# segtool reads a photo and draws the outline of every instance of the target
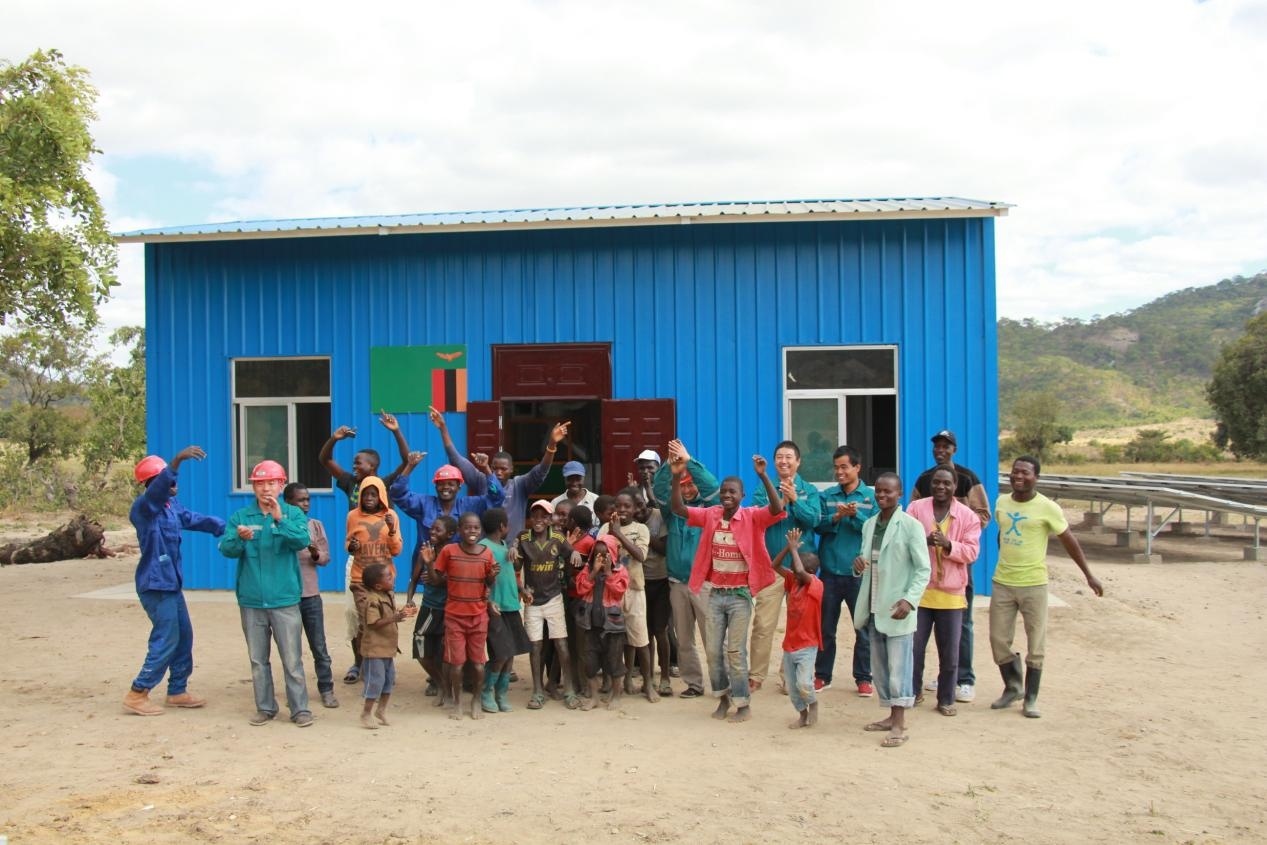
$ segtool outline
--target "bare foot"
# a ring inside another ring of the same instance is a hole
[[[872,732],[889,731],[892,729],[892,718],[870,723],[864,726],[864,731]]]
[[[729,717],[728,721],[732,723],[739,723],[748,721],[751,718],[750,707],[746,705],[737,708],[736,712]]]
[[[470,706],[470,718],[477,720],[483,719],[485,715],[482,709],[479,705],[479,697],[473,697]]]
[[[802,717],[805,721],[805,727],[814,727],[818,722],[818,711],[817,702],[814,702],[808,705],[807,710]]]
[[[806,721],[805,722],[806,716],[803,710],[798,718],[788,723],[787,727],[790,729],[799,729],[807,726]]]
[[[373,722],[370,713],[363,713],[360,718],[360,722],[363,728],[372,730],[376,730],[379,726]]]
[[[591,711],[594,706],[594,700],[591,698],[582,698],[580,704],[580,709],[583,711]]]
[[[626,674],[623,685],[624,694],[635,694],[635,689],[633,679],[628,675]]]
[[[622,702],[622,696],[619,694],[613,694],[607,704],[607,709],[610,711],[615,710],[619,710]]]
[[[375,717],[380,724],[386,726],[390,724],[385,715],[385,711],[381,710],[375,711]]]
[[[450,698],[447,695],[441,694],[436,696],[433,702],[433,706],[438,707],[444,707],[451,706],[452,702]]]
[[[654,703],[659,702],[660,698],[653,684],[644,681],[644,694],[649,702]]]
[[[459,721],[463,719],[463,715],[458,707],[451,704],[446,708],[448,712],[448,718]]]
[[[719,701],[718,705],[712,715],[712,717],[719,720],[723,720],[727,718],[730,702],[729,697],[723,696]]]

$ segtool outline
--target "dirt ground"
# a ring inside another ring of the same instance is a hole
[[[627,700],[621,711],[572,712],[551,701],[542,712],[527,712],[525,683],[512,686],[513,713],[454,723],[424,699],[422,670],[402,656],[392,727],[370,732],[357,726],[358,688],[337,683],[341,709],[315,707],[316,725],[302,731],[283,720],[254,728],[248,663],[235,603],[202,593],[190,606],[196,633],[194,691],[211,700],[207,708],[143,718],[125,714],[119,704],[143,657],[149,624],[137,601],[74,597],[130,582],[136,556],[4,568],[0,573],[0,627],[6,683],[0,686],[0,832],[11,842],[254,842],[283,843],[799,841],[942,842],[1262,842],[1267,816],[1263,771],[1267,724],[1260,704],[1267,695],[1266,565],[1239,561],[1244,534],[1210,542],[1166,541],[1167,564],[1137,565],[1096,537],[1085,537],[1094,570],[1106,585],[1105,598],[1091,596],[1069,561],[1052,557],[1052,592],[1068,605],[1052,609],[1040,721],[988,708],[1001,686],[989,657],[986,609],[976,610],[978,700],[947,719],[925,705],[908,717],[911,741],[899,749],[883,749],[861,726],[882,714],[845,684],[821,693],[822,722],[815,730],[787,730],[793,709],[771,686],[753,696],[754,721],[739,726],[711,720],[709,699]],[[328,631],[341,631],[339,602],[327,600]],[[332,643],[338,670],[349,659],[346,644]]]

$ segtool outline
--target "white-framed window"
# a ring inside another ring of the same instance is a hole
[[[832,454],[839,445],[849,444],[863,453],[863,477],[870,482],[882,471],[897,470],[897,443],[898,351],[896,346],[858,346],[804,346],[783,348],[785,438],[795,441],[803,454],[800,473],[805,480],[824,488],[835,484]]]
[[[318,460],[319,452],[330,431],[330,359],[323,357],[234,358],[231,363],[231,377],[234,426],[235,488],[240,491],[249,489],[248,476],[251,468],[262,459],[276,460],[286,468],[289,481],[297,481],[314,490],[330,490],[332,478]]]

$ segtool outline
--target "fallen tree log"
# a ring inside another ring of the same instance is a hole
[[[0,565],[12,565],[50,562],[88,557],[107,557],[113,555],[104,545],[104,530],[101,525],[80,514],[65,525],[39,539],[0,546]]]

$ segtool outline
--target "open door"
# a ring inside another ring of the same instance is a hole
[[[467,429],[467,447],[470,452],[482,452],[491,456],[501,449],[501,403],[493,401],[476,401],[467,403],[466,415]]]
[[[614,494],[626,485],[627,474],[633,471],[635,456],[645,449],[654,449],[663,459],[668,442],[675,436],[676,427],[675,400],[669,399],[620,400],[609,399],[601,401],[602,461],[602,493]]]

